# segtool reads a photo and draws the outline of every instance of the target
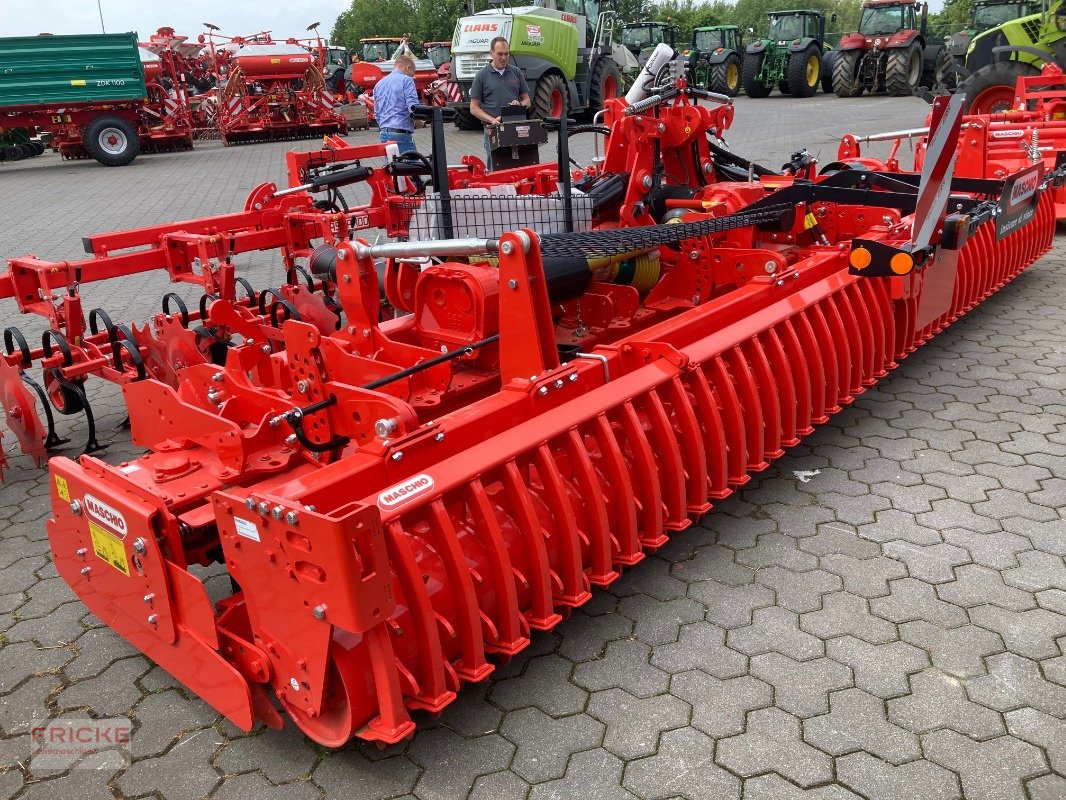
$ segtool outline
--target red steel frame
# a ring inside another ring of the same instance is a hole
[[[465,682],[483,680],[494,670],[490,656],[506,659],[528,645],[532,630],[545,630],[704,513],[895,367],[902,358],[1049,250],[1055,226],[1051,195],[1041,194],[1031,223],[998,240],[990,223],[926,254],[906,251],[916,219],[896,209],[814,198],[778,228],[746,225],[660,247],[653,287],[612,279],[595,265],[584,292],[558,297],[550,275],[559,267],[531,229],[501,235],[494,260],[416,264],[399,256],[418,245],[373,246],[315,227],[333,249],[333,281],[345,323],[338,329],[293,317],[271,327],[245,317],[224,297],[206,307],[208,324],[240,326],[244,340],[221,365],[204,362],[174,370],[174,381],[130,380],[123,384],[135,442],[149,454],[115,467],[89,457],[51,460],[53,514],[47,526],[57,570],[93,612],[241,727],[283,724],[270,695],[312,739],[334,747],[354,736],[389,744],[413,733],[412,710],[441,711]],[[628,113],[614,100],[608,151],[634,150],[616,163],[632,170],[620,217],[599,219],[604,227],[645,223],[633,189],[657,144],[668,173],[703,174],[707,128],[721,118],[680,100],[651,114]],[[681,204],[685,223],[732,214],[764,201],[773,185],[790,190],[792,178],[704,184]],[[918,267],[890,277],[865,278],[851,242],[861,234],[864,247],[910,253]],[[285,257],[306,251],[312,211],[258,208],[291,236],[278,245]],[[196,569],[221,561],[239,589],[212,605]],[[387,293],[406,316],[382,321],[375,256],[386,256]],[[223,258],[226,235],[190,234]],[[263,246],[275,234],[249,228],[242,241]],[[290,180],[300,180],[307,165],[290,156]],[[556,344],[565,340],[582,348],[564,361]],[[150,229],[114,241],[111,247],[151,238]],[[477,180],[466,170],[452,181]]]

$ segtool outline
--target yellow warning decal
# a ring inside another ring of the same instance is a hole
[[[271,58],[270,61],[271,64],[281,64],[281,59],[279,58]]]
[[[86,81],[83,79],[73,79],[70,81],[70,85],[75,86],[86,86]]]
[[[90,521],[88,524],[95,554],[128,577],[130,573],[124,545],[120,540],[101,527]]]
[[[70,502],[70,497],[69,488],[66,479],[56,474],[55,481],[57,494],[60,499],[66,502]]]
[[[805,229],[810,229],[815,227],[819,224],[817,219],[813,213],[808,212],[804,218]]]

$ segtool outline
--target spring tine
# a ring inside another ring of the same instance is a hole
[[[740,402],[723,356],[718,355],[708,365],[711,373],[708,377],[721,404],[722,419],[725,427],[729,472],[729,483],[734,488],[744,485],[751,479],[747,472],[748,449]]]
[[[685,495],[687,499],[687,514],[697,516],[709,511],[708,494],[707,459],[705,447],[694,405],[694,399],[689,394],[680,377],[674,377],[664,388],[664,393],[668,399],[674,422],[673,428],[675,440],[681,449],[681,464],[685,480]]]
[[[386,524],[385,528],[389,559],[394,571],[401,595],[410,612],[407,624],[411,629],[414,644],[413,649],[418,655],[409,665],[417,682],[418,694],[408,698],[408,703],[416,707],[432,710],[444,707],[455,694],[446,687],[442,646],[429,595],[411,547],[411,542],[400,523],[395,521]]]
[[[669,531],[683,530],[692,525],[688,515],[684,469],[676,433],[670,424],[662,401],[656,390],[652,390],[638,398],[646,425],[642,425],[647,434],[653,452],[658,453],[657,469],[662,495],[662,503],[665,513],[663,525]]]
[[[764,437],[765,425],[761,402],[751,369],[739,346],[735,346],[723,354],[729,366],[731,379],[735,386],[742,410],[741,420],[745,428],[745,436],[748,459],[747,470],[751,472],[760,471],[766,467]]]
[[[799,409],[798,388],[797,384],[805,380],[805,371],[802,359],[790,364],[780,335],[786,335],[790,327],[787,318],[765,332],[763,348],[770,376],[778,379],[781,418],[780,443],[783,447],[792,447],[800,441],[797,435]]]
[[[652,449],[632,401],[626,401],[621,408],[621,426],[630,449],[630,467],[635,478],[633,485],[639,505],[639,535],[642,546],[647,549],[656,549],[666,543],[667,538],[663,533],[663,506],[662,491]]]
[[[485,660],[484,641],[481,632],[481,623],[471,573],[457,537],[455,528],[442,500],[438,498],[430,503],[427,519],[429,530],[434,537],[433,545],[442,559],[453,603],[452,613],[449,618],[458,630],[461,656],[455,668],[460,678],[467,681],[477,681],[485,679],[495,668]]]
[[[547,444],[542,444],[534,452],[533,463],[542,486],[541,499],[551,509],[549,517],[554,524],[554,529],[545,533],[549,548],[549,561],[557,565],[556,571],[562,583],[562,592],[555,597],[555,603],[575,607],[587,601],[591,595],[583,568],[579,535],[576,519],[553,455]]]
[[[530,609],[526,617],[531,628],[548,631],[563,618],[553,611],[550,572],[548,557],[539,521],[524,480],[517,464],[512,459],[504,467],[503,478],[510,505],[515,514],[515,527],[520,531],[528,564],[523,574],[529,583]]]
[[[467,486],[467,505],[470,523],[483,547],[488,565],[487,573],[490,577],[495,601],[493,621],[497,632],[496,638],[486,643],[486,650],[512,656],[526,646],[529,640],[519,608],[512,563],[497,519],[491,507],[489,498],[480,479],[474,478]]]
[[[611,423],[605,414],[598,414],[594,422],[594,437],[601,453],[599,460],[606,487],[610,492],[611,501],[609,510],[611,527],[618,550],[613,557],[615,563],[631,567],[646,557],[640,544],[636,496],[632,481],[619,440]]]
[[[796,326],[802,322],[802,314],[796,314],[792,319],[786,319],[782,322],[778,340],[782,350],[781,355],[783,368],[789,368],[794,378],[793,384],[796,395],[795,406],[795,435],[802,437],[813,431],[812,422],[815,414],[812,402],[813,389],[812,360],[806,358],[799,339]]]
[[[759,336],[753,336],[741,345],[741,351],[751,369],[751,373],[756,383],[757,393],[761,400],[764,423],[763,436],[765,460],[769,461],[780,456],[783,452],[781,445],[782,440],[781,401],[777,376],[773,374]]]
[[[830,414],[835,413],[841,409],[840,400],[844,392],[842,384],[843,377],[841,373],[841,354],[840,349],[834,346],[834,340],[821,303],[810,306],[812,327],[818,343],[818,351],[826,354],[824,359],[826,386],[826,406],[825,411]]]
[[[612,566],[612,542],[606,507],[604,501],[604,489],[601,485],[579,431],[573,428],[568,431],[565,448],[574,477],[577,492],[582,501],[581,506],[584,512],[585,532],[587,538],[589,579],[592,585],[603,587],[608,586],[621,575]]]
[[[708,485],[706,496],[711,500],[725,499],[732,492],[728,484],[728,473],[727,437],[718,404],[702,367],[697,367],[690,372],[690,387],[695,399],[697,411],[697,418],[702,428]]]

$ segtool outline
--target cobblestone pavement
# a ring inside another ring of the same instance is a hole
[[[49,508],[46,476],[5,443],[13,462],[0,498],[0,798],[316,798],[624,798],[965,798],[1049,800],[1066,796],[1066,536],[1064,530],[1066,264],[1061,247],[907,359],[900,368],[665,548],[626,574],[482,685],[469,686],[438,719],[423,719],[412,741],[383,750],[357,743],[333,752],[311,745],[297,730],[239,732],[87,612],[51,567],[44,527]],[[209,143],[188,154],[143,157],[125,169],[105,169],[90,162],[62,164],[54,155],[0,168],[0,254],[77,258],[83,234],[237,209],[252,185],[282,178],[282,144],[223,148]],[[925,110],[921,102],[863,98],[853,102],[821,98],[738,101],[733,149],[777,166],[802,144],[830,161],[838,134],[919,125]],[[132,764],[125,770],[36,775],[27,770],[29,720],[63,715],[132,718]],[[117,320],[147,319],[165,289],[159,278],[147,276],[84,287],[88,308],[103,304]],[[114,389],[94,385],[93,394],[109,460],[131,455]],[[241,261],[256,287],[280,279],[279,265]],[[86,434],[80,418],[62,418],[71,453]],[[456,151],[480,152],[479,136],[455,133]],[[18,321],[9,301],[0,307],[6,324]]]

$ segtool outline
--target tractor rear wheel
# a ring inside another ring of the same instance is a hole
[[[864,87],[858,76],[859,64],[862,53],[858,50],[839,51],[833,66],[832,81],[833,91],[841,98],[857,97],[862,94]]]
[[[923,69],[921,81],[921,86],[930,90],[955,88],[951,81],[955,73],[954,57],[948,47],[937,45],[930,45],[923,52]]]
[[[460,130],[482,130],[485,124],[478,119],[467,109],[456,108],[455,121],[456,128]]]
[[[551,117],[559,117],[567,111],[567,87],[562,77],[556,74],[548,74],[541,77],[537,82],[532,103],[532,113],[543,120]]]
[[[1011,110],[1014,105],[1016,80],[1021,76],[1038,74],[1038,70],[1029,64],[1015,61],[997,62],[978,69],[959,85],[958,91],[964,93],[963,114],[985,114],[1000,113]]]
[[[761,71],[764,55],[747,53],[743,58],[741,73],[741,82],[747,95],[753,98],[765,98],[771,93],[772,89],[759,81],[758,77]]]
[[[140,152],[139,137],[133,124],[126,120],[115,116],[102,116],[95,119],[86,126],[83,133],[83,143],[90,156],[105,166],[122,166],[131,163]]]
[[[828,94],[833,93],[833,69],[837,56],[839,52],[835,50],[830,50],[823,53],[822,58],[820,80],[821,86],[823,93]]]
[[[599,59],[594,67],[591,79],[589,95],[589,111],[595,113],[603,109],[606,101],[622,96],[622,77],[619,68],[612,58],[605,56]]]
[[[734,97],[739,93],[741,82],[741,58],[735,53],[731,53],[723,62],[711,66],[709,85],[710,91],[729,96]]]
[[[920,83],[923,70],[923,59],[921,46],[916,42],[909,47],[892,50],[888,55],[885,67],[885,89],[890,96],[912,96]]]
[[[813,96],[817,90],[821,72],[821,55],[817,45],[811,44],[801,52],[791,54],[788,64],[787,79],[789,90],[792,96],[802,98]]]

